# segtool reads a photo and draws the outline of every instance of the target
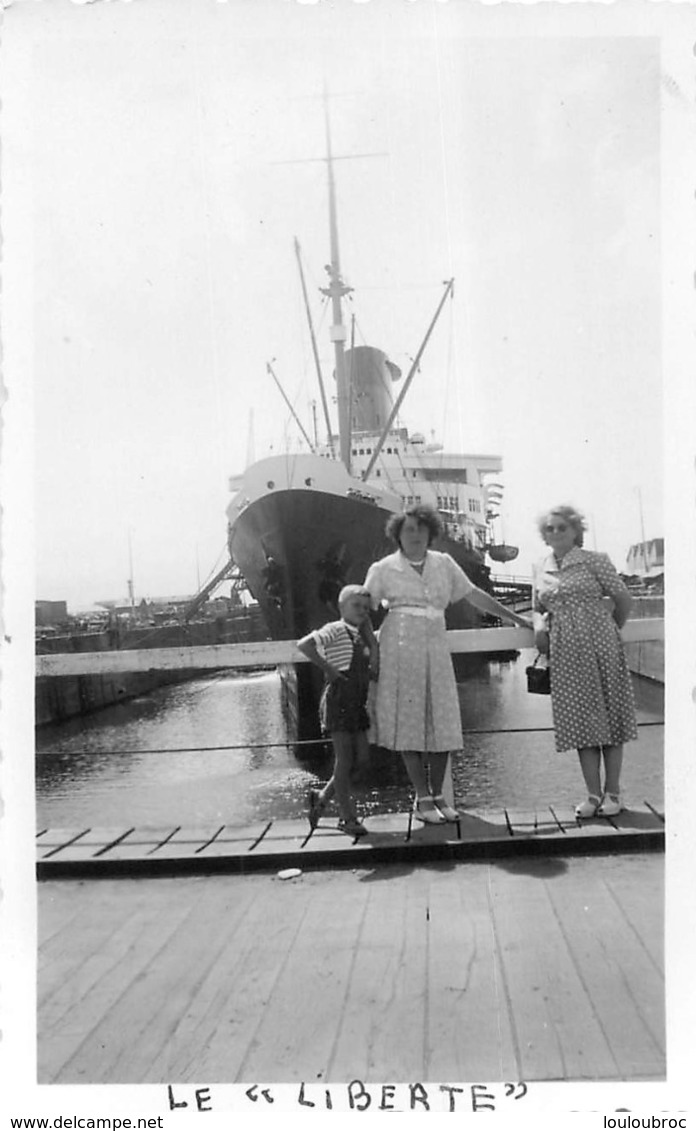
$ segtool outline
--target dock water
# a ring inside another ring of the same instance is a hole
[[[270,820],[304,820],[308,788],[318,788],[330,773],[331,757],[325,743],[296,750],[288,745],[282,710],[280,681],[274,673],[237,676],[217,674],[158,692],[142,700],[113,707],[78,723],[70,722],[40,731],[36,773],[38,828],[166,828],[186,825],[213,831],[222,826],[263,826]],[[581,782],[575,755],[555,753],[548,698],[528,695],[523,674],[528,654],[510,663],[491,663],[459,685],[465,751],[452,762],[457,802],[467,811],[536,811],[549,817],[549,808],[571,810],[578,801]],[[663,694],[646,681],[638,690],[639,740],[626,749],[624,777],[627,804],[635,811],[647,800],[660,812],[663,808]],[[365,818],[406,810],[411,793],[399,759],[373,750],[355,783],[357,807]]]

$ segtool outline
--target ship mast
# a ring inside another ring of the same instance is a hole
[[[345,361],[345,345],[347,334],[342,312],[342,299],[353,290],[344,283],[341,275],[338,233],[334,165],[336,160],[384,156],[384,153],[367,153],[335,156],[332,149],[329,113],[329,96],[325,85],[323,93],[326,141],[326,157],[307,159],[325,161],[327,165],[329,205],[330,247],[330,264],[326,266],[330,286],[320,289],[323,294],[331,299],[333,320],[330,329],[330,338],[334,345],[339,433],[340,446],[338,455],[350,472],[351,438],[351,410]],[[328,446],[332,448],[330,437]],[[294,161],[281,163],[298,163]]]
[[[133,618],[135,613],[135,595],[134,588],[133,565],[132,542],[130,527],[128,530],[128,544],[129,566],[129,577],[127,581],[129,600],[131,612],[131,618]]]
[[[328,288],[322,288],[322,292],[331,299],[333,320],[330,330],[330,338],[334,345],[337,392],[337,401],[339,436],[339,456],[350,473],[351,437],[351,416],[346,377],[345,356],[346,327],[343,322],[342,298],[352,290],[344,282],[341,276],[338,234],[334,169],[327,92],[325,88],[324,97],[329,203],[330,243],[330,263],[326,269],[330,280]]]
[[[294,244],[300,277],[304,303],[309,329],[313,353],[327,431],[327,441],[332,458],[334,455],[334,451],[331,424],[325,388],[311,313],[302,263],[299,241],[295,237]],[[317,444],[316,425],[316,413],[315,416],[315,448]]]

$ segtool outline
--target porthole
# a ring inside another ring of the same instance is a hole
[[[276,486],[273,480],[269,480],[267,483],[267,487],[268,489],[272,489]]]

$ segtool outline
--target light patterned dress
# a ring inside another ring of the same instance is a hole
[[[418,573],[400,551],[381,559],[370,567],[365,582],[375,608],[384,602],[390,610],[380,630],[380,676],[376,686],[374,708],[374,741],[378,745],[394,751],[443,752],[462,749],[462,735],[460,709],[451,655],[447,643],[444,611],[448,605],[466,597],[475,587],[450,555],[428,549],[422,574]]]
[[[607,555],[574,547],[563,558],[559,569],[552,552],[534,568],[534,610],[549,613],[552,711],[555,731],[556,748],[559,752],[593,746],[618,745],[637,737],[633,691],[619,630],[602,596],[614,597],[628,592]]]

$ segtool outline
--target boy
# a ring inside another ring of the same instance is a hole
[[[359,759],[367,757],[369,720],[366,707],[370,678],[378,678],[378,646],[369,622],[370,595],[362,585],[348,585],[341,590],[338,600],[341,619],[327,624],[297,641],[297,648],[324,672],[326,683],[320,700],[320,719],[323,733],[330,735],[334,753],[334,774],[321,791],[309,791],[309,823],[315,828],[324,809],[335,794],[340,814],[339,829],[357,838],[367,834],[367,830],[358,818],[350,789],[351,772]]]

